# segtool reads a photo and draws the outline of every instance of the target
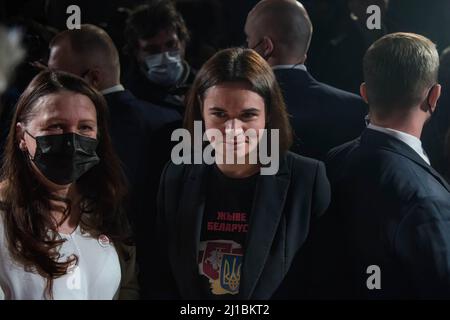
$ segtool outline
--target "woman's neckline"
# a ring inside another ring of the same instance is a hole
[[[218,173],[218,174],[227,179],[234,180],[244,180],[253,178],[259,175],[260,174],[260,170],[255,171],[248,175],[244,176],[231,176],[222,171],[216,163],[214,163],[214,168]]]
[[[58,234],[64,237],[72,237],[74,235],[79,233],[80,229],[80,224],[79,224],[75,227],[77,228],[74,228],[72,232],[68,233],[63,232],[59,231],[58,230]]]

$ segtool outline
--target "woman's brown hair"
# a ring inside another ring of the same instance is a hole
[[[126,193],[125,180],[117,157],[114,152],[108,130],[108,113],[105,101],[101,94],[91,87],[81,78],[62,72],[45,71],[37,75],[31,82],[18,101],[7,140],[2,171],[2,205],[8,248],[13,258],[23,265],[27,271],[36,272],[47,279],[46,296],[52,298],[53,280],[67,273],[68,267],[76,258],[64,262],[59,261],[58,248],[64,243],[57,231],[58,224],[50,214],[51,210],[55,210],[55,200],[66,219],[70,214],[71,204],[69,200],[55,197],[40,183],[33,171],[28,154],[21,150],[16,132],[16,125],[19,121],[25,125],[33,118],[36,102],[42,97],[64,91],[68,91],[85,95],[93,102],[97,112],[98,142],[97,153],[100,159],[99,163],[77,180],[77,188],[81,196],[81,217],[80,226],[84,232],[88,232],[94,237],[104,233],[118,244],[123,243],[129,236],[128,224],[121,208]]]
[[[252,91],[259,95],[264,99],[266,116],[267,121],[266,125],[266,129],[279,129],[279,150],[281,155],[288,150],[292,143],[292,130],[289,121],[283,97],[275,76],[271,68],[263,58],[253,50],[240,48],[230,48],[218,52],[205,63],[198,73],[194,82],[186,98],[186,109],[184,121],[184,127],[191,133],[191,137],[194,137],[194,121],[202,121],[202,106],[205,96],[206,91],[210,88],[219,84],[227,82],[234,82],[241,81],[249,84]]]

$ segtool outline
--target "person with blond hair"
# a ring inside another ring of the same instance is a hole
[[[393,33],[380,38],[365,53],[363,65],[365,82],[361,86],[361,95],[368,102],[370,111],[370,123],[359,138],[332,150],[329,154],[326,162],[328,175],[332,188],[331,216],[335,217],[334,230],[338,232],[332,239],[337,243],[336,239],[344,241],[335,251],[340,253],[340,272],[338,276],[343,282],[336,288],[341,297],[376,299],[381,298],[388,299],[450,298],[450,188],[443,177],[432,168],[427,155],[423,150],[420,138],[423,127],[435,110],[441,90],[438,80],[439,58],[435,45],[428,39],[420,35],[409,33]]]

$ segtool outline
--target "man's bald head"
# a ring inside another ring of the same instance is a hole
[[[286,58],[301,60],[306,58],[306,54],[308,50],[312,35],[312,25],[307,12],[300,2],[293,0],[262,0],[249,12],[245,29],[248,38],[252,37],[261,39],[266,36],[272,40],[276,52],[281,60]]]
[[[82,29],[66,30],[56,35],[50,43],[50,47],[49,68],[69,72],[84,77],[88,72],[91,77],[99,77],[94,84],[100,90],[116,84],[120,81],[120,64],[118,51],[109,35],[102,29],[93,25],[86,24],[81,26]]]

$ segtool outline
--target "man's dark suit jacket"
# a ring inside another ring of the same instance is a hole
[[[342,267],[338,276],[343,281],[336,290],[341,297],[364,298],[450,298],[450,189],[444,179],[411,148],[403,142],[386,134],[367,128],[359,138],[335,149],[330,152],[326,163],[328,176],[332,187],[332,203],[326,216],[335,218],[334,235],[329,234],[329,250],[339,252],[335,267]],[[369,290],[366,283],[372,273],[368,274],[366,269],[372,265],[379,266],[381,273],[381,290]]]
[[[358,137],[365,127],[365,116],[367,112],[367,106],[359,96],[338,89],[316,81],[307,71],[298,69],[275,69],[274,72],[283,93],[288,111],[291,116],[291,124],[295,134],[294,144],[290,151],[309,157],[324,160],[328,151],[333,148]]]
[[[154,212],[156,208],[156,196],[160,173],[169,158],[170,133],[167,128],[176,123],[180,124],[181,119],[178,113],[137,99],[129,90],[105,94],[110,114],[110,131],[113,144],[121,162],[129,184],[131,208],[128,216],[133,224],[137,223],[136,219],[140,212],[146,210],[146,214],[156,216]],[[148,202],[154,198],[153,212]]]
[[[195,76],[192,69],[184,61],[185,69],[185,73],[182,77],[181,83],[173,87],[169,88],[159,85],[150,81],[143,73],[140,67],[135,62],[131,62],[127,71],[124,76],[124,81],[127,88],[132,91],[135,96],[142,100],[162,107],[173,111],[177,111],[180,115],[184,115],[184,102],[176,97],[185,95],[194,80]]]
[[[301,249],[307,238],[312,220],[322,214],[328,206],[330,197],[329,186],[323,163],[316,160],[299,156],[289,152],[281,161],[277,175],[259,175],[253,202],[254,203],[247,238],[238,299],[294,298],[299,295],[302,287],[297,280],[302,273]],[[179,165],[169,164],[162,175],[158,201],[158,210],[157,239],[152,247],[147,248],[153,252],[159,250],[159,254],[155,255],[153,276],[144,290],[144,296],[158,299],[165,298],[202,299],[197,258],[205,200],[207,175],[213,167],[206,165]]]

